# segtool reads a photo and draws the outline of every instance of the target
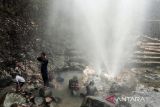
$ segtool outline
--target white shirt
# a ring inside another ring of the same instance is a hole
[[[17,75],[15,79],[17,80],[15,81],[19,83],[20,82],[25,82],[25,79],[22,77],[18,75]]]

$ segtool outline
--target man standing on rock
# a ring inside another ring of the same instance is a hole
[[[48,60],[45,53],[43,52],[42,52],[40,57],[37,58],[37,59],[41,64],[41,73],[44,84],[44,86],[49,86],[48,72],[47,66],[48,64]]]

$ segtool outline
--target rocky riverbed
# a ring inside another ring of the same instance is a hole
[[[2,107],[11,107],[9,106],[16,103],[22,105],[23,105],[23,107],[71,107],[80,107],[81,104],[83,99],[78,96],[76,97],[71,96],[71,95],[68,89],[68,82],[74,75],[78,76],[79,80],[81,80],[83,76],[82,72],[76,71],[72,72],[65,72],[57,75],[58,78],[59,76],[64,79],[64,82],[56,81],[56,77],[50,82],[51,86],[50,88],[44,88],[41,81],[40,75],[33,76],[37,78],[30,77],[31,81],[29,81],[23,86],[24,92],[15,93],[15,84],[11,84],[11,85],[1,89],[0,93],[1,97],[0,101]],[[157,70],[154,74],[152,71],[152,76],[149,72],[151,71],[147,71],[143,69],[131,69],[131,71],[127,74],[125,76],[127,80],[124,79],[120,81],[119,79],[115,80],[108,79],[103,77],[99,78],[100,77],[94,78],[94,80],[99,92],[98,96],[106,96],[112,93],[120,94],[126,97],[135,98],[141,98],[142,99],[141,103],[140,101],[133,101],[133,99],[129,102],[132,106],[133,107],[159,107],[160,103],[160,86],[156,84],[152,83],[153,85],[148,84],[141,80],[143,79],[147,80],[151,82],[152,82],[150,78],[155,81],[158,82],[157,77],[160,76],[156,73],[158,72]],[[129,78],[129,74],[130,75],[134,76],[131,78]],[[132,78],[136,78],[136,80],[134,80],[134,83]],[[137,75],[139,75],[138,79]],[[146,78],[142,77],[145,76]]]

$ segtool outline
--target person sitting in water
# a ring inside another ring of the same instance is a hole
[[[78,87],[79,84],[77,76],[74,76],[73,78],[69,80],[69,89],[73,88],[74,87]]]
[[[73,94],[74,96],[75,92],[77,92],[78,91],[80,87],[79,86],[79,82],[77,76],[74,76],[73,78],[69,80],[69,89],[71,90],[71,94]]]
[[[98,91],[95,85],[94,86],[94,81],[91,81],[86,87],[86,92],[87,90],[86,96],[92,96],[96,95],[96,94]]]
[[[16,91],[20,91],[25,82],[25,79],[21,76],[16,74],[12,74],[12,77],[16,83]]]
[[[80,93],[81,98],[82,97],[91,96],[95,96],[98,92],[98,91],[95,85],[94,86],[94,81],[90,81],[90,82],[86,87],[86,92],[82,93]]]

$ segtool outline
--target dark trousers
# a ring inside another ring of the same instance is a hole
[[[48,75],[47,73],[40,73],[42,74],[42,78],[44,83],[44,86],[49,86],[49,82]]]
[[[16,83],[16,90],[18,91],[20,87],[21,90],[21,88],[24,84],[24,82],[18,82],[20,83]]]

